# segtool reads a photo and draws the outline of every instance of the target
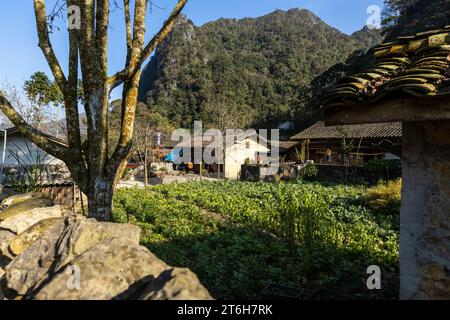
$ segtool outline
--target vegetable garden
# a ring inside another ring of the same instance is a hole
[[[392,193],[398,193],[401,182],[381,185],[373,189],[362,186],[352,186],[312,183],[252,183],[224,182],[194,182],[151,187],[144,189],[123,189],[116,192],[114,203],[114,221],[135,223],[142,228],[141,242],[167,263],[192,269],[216,299],[241,299],[264,298],[263,289],[270,283],[299,290],[301,299],[396,299],[398,295],[398,245],[399,217],[398,206],[392,204]],[[371,265],[378,265],[382,272],[382,290],[368,290],[366,284],[366,269]],[[388,197],[390,201],[383,201],[382,197]]]

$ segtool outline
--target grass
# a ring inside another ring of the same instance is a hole
[[[291,183],[191,182],[187,183],[117,191],[114,201],[114,219],[119,222],[129,221],[142,227],[141,242],[167,263],[192,269],[215,298],[226,299],[249,299],[260,298],[262,289],[271,282],[294,288],[303,289],[302,299],[396,299],[398,295],[398,212],[384,212],[372,202],[374,195],[364,186],[327,185],[315,183]],[[374,265],[381,266],[383,279],[382,290],[370,291],[365,284],[367,266]]]

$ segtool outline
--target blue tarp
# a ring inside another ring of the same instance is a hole
[[[183,156],[183,149],[175,149],[163,160],[174,163],[178,161],[177,160]]]

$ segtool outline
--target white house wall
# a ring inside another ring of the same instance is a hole
[[[246,159],[250,159],[250,163],[257,163],[257,153],[266,153],[270,151],[268,148],[260,144],[253,139],[248,138],[227,148],[225,152],[225,178],[230,179],[238,179],[241,168],[241,165],[245,164]],[[250,144],[248,149],[246,146],[248,141]]]
[[[42,158],[41,159],[41,163],[47,165],[51,164],[54,165],[63,163],[61,160],[57,159],[50,155],[45,152],[30,141],[21,136],[14,135],[10,136],[7,136],[6,150],[5,155],[5,167],[12,167],[18,165],[17,161],[11,153],[18,153],[23,164],[31,164],[37,161],[38,157]],[[3,154],[4,141],[2,135],[0,143],[0,164],[1,162],[1,157]],[[28,152],[27,143],[31,151],[31,157],[29,150]]]

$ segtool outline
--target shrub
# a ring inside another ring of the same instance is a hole
[[[331,225],[327,219],[330,215],[330,211],[324,197],[317,193],[311,190],[305,189],[296,190],[288,189],[284,183],[281,183],[278,188],[273,191],[270,199],[273,205],[273,211],[278,213],[279,234],[288,240],[292,247],[299,243],[305,246],[308,252],[311,253],[317,240],[324,240],[330,233],[330,229]]]
[[[317,166],[313,163],[307,163],[305,167],[301,169],[300,174],[300,175],[302,179],[307,178],[312,178],[317,176],[318,174],[318,170]]]
[[[370,206],[375,210],[390,213],[398,214],[400,209],[401,201],[401,192],[402,180],[400,177],[399,179],[393,180],[386,182],[382,181],[377,185],[373,187],[368,189],[367,195],[367,199]]]
[[[401,170],[402,166],[400,160],[370,160],[365,164],[364,169],[370,176],[375,177],[382,178],[387,180],[390,179],[394,179],[401,176]]]

